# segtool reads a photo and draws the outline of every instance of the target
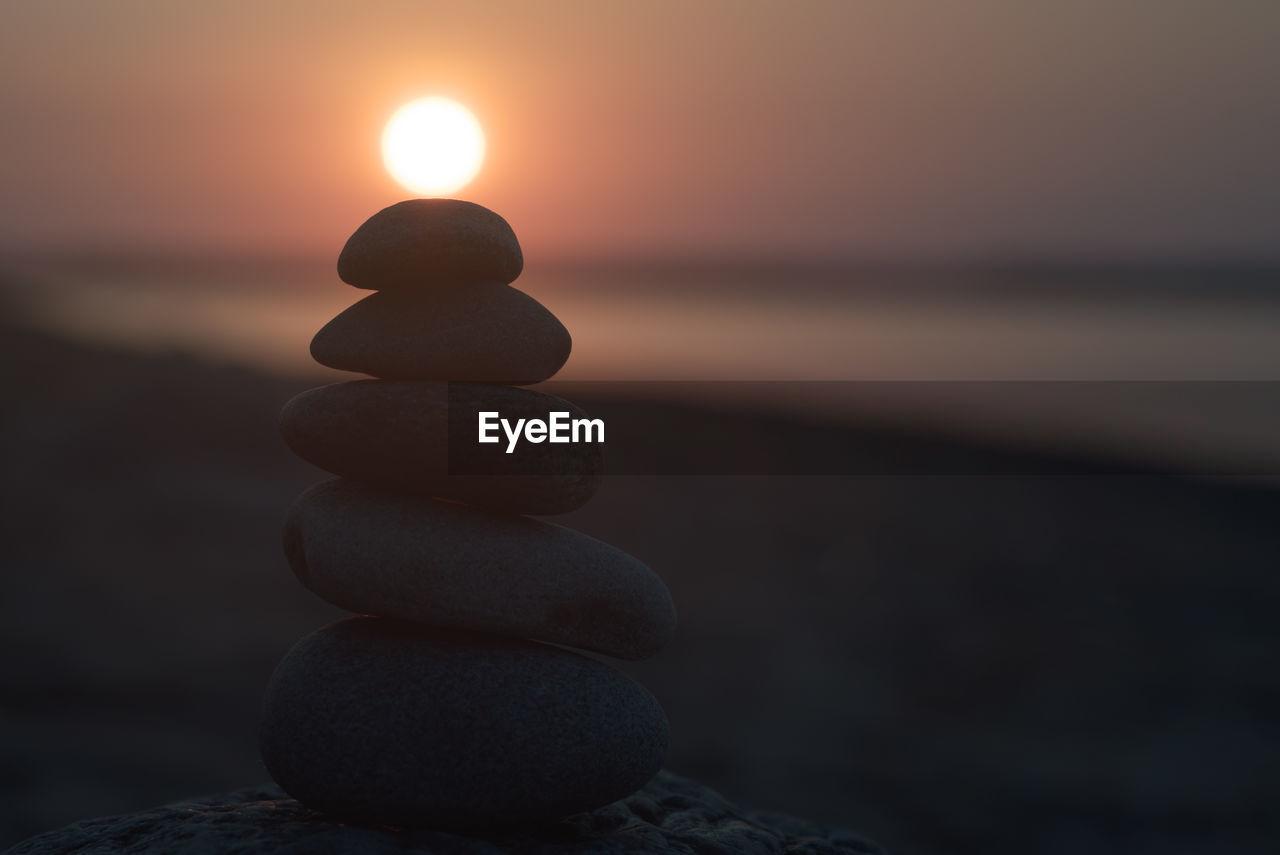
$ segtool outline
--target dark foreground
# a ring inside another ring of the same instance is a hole
[[[897,852],[1272,852],[1280,831],[1272,800],[1280,762],[1280,622],[1274,618],[1280,589],[1280,498],[1273,492],[1158,475],[1101,476],[1084,464],[1077,474],[983,476],[635,477],[613,478],[585,509],[557,519],[635,553],[668,581],[682,614],[676,642],[652,661],[626,667],[656,693],[673,721],[669,766],[741,801],[855,829]],[[323,475],[290,457],[275,433],[276,412],[303,385],[176,357],[149,358],[89,349],[11,328],[0,335],[0,491],[5,595],[0,600],[0,845],[86,817],[134,811],[264,779],[255,734],[261,693],[271,670],[295,639],[341,615],[294,583],[281,554],[278,529],[289,502]],[[851,428],[841,441],[905,455],[980,453],[964,443]],[[785,442],[775,422],[761,436]]]
[[[80,823],[36,837],[13,849],[11,855],[119,855],[126,852],[182,852],[188,855],[246,855],[287,851],[344,855],[535,855],[636,855],[667,852],[706,855],[771,855],[782,852],[810,855],[881,855],[881,848],[857,835],[784,815],[740,809],[705,787],[663,771],[638,793],[606,807],[553,823],[468,834],[358,827],[334,822],[305,808],[273,786],[171,805],[135,814]]]

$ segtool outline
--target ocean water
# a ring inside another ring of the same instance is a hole
[[[925,282],[882,274],[765,270],[750,275],[713,269],[533,265],[517,283],[560,317],[575,338],[572,357],[557,379],[778,381],[777,407],[816,418],[867,418],[946,427],[957,431],[1124,451],[1196,466],[1271,475],[1280,464],[1280,292],[1213,281],[1136,282],[1122,274],[1081,284],[1023,274],[1014,279],[932,276]],[[108,263],[44,259],[7,264],[4,296],[32,324],[86,341],[155,353],[178,352],[282,375],[335,379],[344,376],[310,361],[307,342],[327,320],[366,293],[339,282],[329,263],[262,261],[220,263],[115,261]],[[845,385],[789,386],[786,381],[848,381]],[[825,389],[810,401],[797,389]]]

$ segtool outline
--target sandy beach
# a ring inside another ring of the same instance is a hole
[[[744,801],[854,827],[899,852],[1025,851],[1066,839],[1097,853],[1152,850],[1176,837],[1183,848],[1261,853],[1275,833],[1269,802],[1278,740],[1271,660],[1280,641],[1268,605],[1276,597],[1277,493],[1155,472],[1100,476],[1085,457],[1067,455],[1058,474],[1030,474],[1021,451],[849,424],[829,446],[908,460],[928,455],[975,459],[996,475],[659,476],[610,477],[595,503],[560,520],[631,551],[664,576],[680,606],[681,626],[669,651],[628,669],[653,688],[672,718],[674,741],[667,765]],[[259,699],[272,665],[300,634],[341,614],[294,584],[279,548],[279,522],[293,495],[323,475],[285,453],[274,429],[279,404],[307,384],[189,357],[134,355],[11,327],[3,335],[5,599],[4,703],[2,843],[91,815],[125,811],[266,779],[254,745]],[[762,414],[757,439],[785,444],[809,429]]]

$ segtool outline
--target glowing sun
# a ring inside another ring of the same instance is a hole
[[[467,184],[479,171],[485,152],[484,133],[474,115],[459,103],[439,97],[430,97],[408,103],[395,112],[385,127],[382,137],[383,162],[391,175],[409,191],[426,196],[440,196],[452,194]]]

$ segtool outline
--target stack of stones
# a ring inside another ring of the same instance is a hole
[[[566,513],[587,501],[600,483],[602,454],[598,444],[520,444],[514,453],[477,442],[476,413],[492,410],[511,420],[568,411],[576,419],[586,415],[567,401],[520,387],[550,378],[569,357],[571,337],[557,319],[533,298],[509,286],[523,268],[521,249],[507,221],[483,207],[462,201],[436,199],[401,202],[372,216],[351,236],[338,261],[339,276],[351,285],[376,291],[334,318],[311,342],[319,363],[374,376],[306,391],[285,405],[280,425],[286,441],[298,456],[339,476],[308,491],[292,507],[284,535],[289,564],[302,584],[329,602],[364,616],[341,620],[303,639],[280,663],[267,690],[261,736],[262,757],[275,781],[302,803],[344,821],[405,827],[474,828],[547,820],[600,807],[640,789],[659,769],[669,741],[666,716],[651,693],[608,665],[566,647],[627,659],[642,659],[661,649],[675,630],[675,609],[664,583],[636,558],[586,535],[526,516]]]

